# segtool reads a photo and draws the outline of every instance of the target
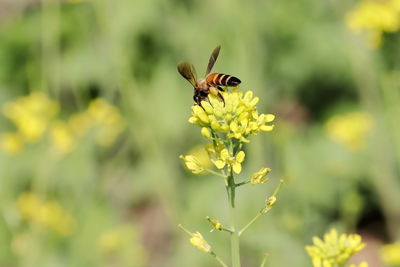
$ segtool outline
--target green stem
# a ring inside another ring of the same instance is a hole
[[[236,223],[235,202],[235,188],[236,188],[232,171],[231,169],[228,178],[228,184],[227,188],[229,200],[230,207],[231,225],[231,231],[232,229],[231,238],[231,248],[232,266],[235,267],[240,267],[239,237],[238,233],[236,229]]]
[[[251,221],[238,232],[238,234],[240,237],[242,233],[249,227],[262,215],[264,214],[261,212],[259,212]]]
[[[215,175],[226,179],[228,177],[224,175],[220,173],[219,173],[207,168],[204,169],[204,170],[210,173]]]
[[[266,262],[269,255],[267,254],[265,254],[261,263],[260,267],[265,267]]]
[[[214,252],[210,252],[210,254],[222,265],[220,266],[227,267],[229,266],[225,264]]]

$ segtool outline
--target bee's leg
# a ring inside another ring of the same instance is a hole
[[[219,98],[223,101],[225,107],[225,101],[221,93],[219,91],[218,94]]]
[[[220,91],[225,91],[221,86],[217,86],[217,89]]]
[[[196,103],[198,105],[202,107],[201,102],[202,100],[200,96],[196,91],[193,97],[193,99]]]

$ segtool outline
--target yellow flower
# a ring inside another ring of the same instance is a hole
[[[343,234],[339,236],[335,228],[330,231],[330,232],[324,235],[324,241],[317,237],[313,237],[314,246],[306,246],[306,249],[313,262],[313,266],[316,267],[332,266],[335,264],[342,264],[346,262],[350,257],[361,250],[365,247],[365,243],[361,242],[361,236],[354,234],[346,235],[348,234]]]
[[[98,248],[101,252],[106,253],[110,253],[118,250],[122,247],[127,243],[129,242],[133,235],[132,226],[126,225],[122,225],[115,228],[107,230],[101,234],[98,240]]]
[[[381,1],[375,0],[361,0],[357,5],[354,10],[349,13],[347,17],[347,24],[350,29],[356,33],[365,32],[369,35],[370,42],[376,47],[382,44],[382,32],[397,32],[400,28],[400,0],[394,0]]]
[[[262,168],[257,172],[256,172],[251,175],[250,182],[253,186],[254,185],[260,184],[265,182],[269,179],[264,177],[272,170],[269,168]]]
[[[191,171],[194,174],[200,174],[204,172],[205,171],[204,167],[199,159],[192,155],[188,155],[184,156],[182,155],[181,154],[180,159],[182,159],[187,169]]]
[[[207,216],[206,219],[212,224],[213,228],[211,231],[213,231],[215,228],[215,230],[219,230],[219,231],[223,230],[223,226],[221,222],[219,220],[215,219],[213,219]]]
[[[228,138],[234,138],[247,143],[250,141],[246,138],[250,135],[256,135],[260,132],[269,131],[273,130],[273,125],[267,124],[274,120],[274,115],[270,114],[258,114],[256,107],[255,107],[259,100],[257,97],[253,97],[253,91],[248,91],[244,94],[238,91],[234,91],[232,92],[222,92],[225,102],[222,102],[220,98],[210,95],[209,96],[210,103],[206,101],[202,101],[202,106],[196,105],[192,107],[192,115],[189,119],[190,123],[197,125],[203,128],[210,128],[212,131],[226,134]],[[204,134],[209,135],[204,132]]]
[[[97,137],[97,141],[99,145],[103,145],[105,146],[110,145],[123,130],[125,126],[123,119],[120,114],[117,108],[107,103],[105,100],[99,98],[92,101],[89,105],[87,112],[88,116],[90,117],[94,127],[96,127],[98,131]]]
[[[400,242],[394,242],[396,243],[388,244],[384,245],[381,249],[381,253],[380,251],[381,257],[382,259],[386,266],[387,265],[391,266],[394,265],[400,265]]]
[[[70,129],[69,130],[68,124],[62,121],[57,121],[52,124],[51,129],[51,137],[54,149],[59,153],[62,154],[66,154],[72,151],[75,147],[75,141]]]
[[[368,263],[366,262],[362,262],[358,265],[352,264],[348,267],[368,267]]]
[[[206,253],[210,253],[211,251],[211,246],[210,246],[199,232],[193,233],[190,239],[190,243],[194,246],[201,251]]]
[[[25,192],[20,195],[17,201],[17,206],[22,218],[26,220],[31,221],[37,224],[50,229],[54,231],[63,236],[71,234],[75,226],[75,222],[72,216],[60,206],[57,202],[53,201],[44,201],[35,194],[31,192]]]
[[[353,151],[357,151],[362,149],[365,145],[366,140],[369,133],[372,127],[373,122],[371,116],[367,113],[357,112],[353,112],[343,115],[339,115],[335,116],[328,120],[325,126],[326,131],[329,137],[338,143],[342,144],[348,148]]]
[[[21,152],[24,146],[24,143],[21,137],[18,133],[5,133],[0,136],[0,145],[1,149],[5,151],[7,154],[11,155],[15,155]]]
[[[223,169],[227,164],[229,168],[232,168],[235,173],[239,174],[241,172],[242,166],[241,168],[241,163],[243,162],[245,157],[245,153],[243,151],[239,151],[236,156],[233,156],[233,153],[229,153],[228,149],[224,148],[220,153],[220,158],[214,161],[213,160],[214,165],[219,169]]]
[[[34,92],[29,95],[18,99],[16,101],[5,104],[3,109],[5,116],[9,118],[16,126],[24,141],[28,143],[36,143],[41,139],[52,119],[58,113],[58,107],[57,103],[49,99],[47,96],[40,92]]]

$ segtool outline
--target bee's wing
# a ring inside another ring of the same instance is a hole
[[[213,66],[218,57],[220,50],[221,46],[220,45],[216,47],[213,51],[210,57],[206,72],[206,76],[210,73]]]
[[[179,73],[186,79],[187,79],[195,88],[196,84],[197,77],[195,69],[193,65],[187,62],[182,62],[178,64],[177,68]]]

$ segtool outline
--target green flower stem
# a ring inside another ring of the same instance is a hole
[[[178,227],[188,234],[190,236],[194,235],[192,234],[194,233],[192,233],[188,230],[181,224],[179,224]]]
[[[265,253],[262,261],[260,267],[265,267],[266,262],[269,255],[269,254],[266,253],[266,255]]]
[[[235,267],[240,267],[240,258],[239,237],[238,233],[236,229],[236,223],[235,202],[235,188],[236,188],[233,175],[232,170],[231,170],[227,180],[228,180],[228,184],[227,189],[230,207],[231,225],[231,231],[232,229],[231,238],[231,248],[232,266]]]
[[[215,252],[211,251],[210,254],[222,265],[220,266],[227,267],[229,266],[223,262],[216,254]]]
[[[241,234],[257,220],[261,215],[265,214],[268,210],[262,209],[251,221],[238,232],[238,235],[241,236]]]
[[[205,168],[204,170],[210,173],[226,179],[228,177],[220,173],[214,171],[210,169]]]
[[[222,228],[222,230],[230,233],[231,233],[235,232],[231,230],[232,229]]]

